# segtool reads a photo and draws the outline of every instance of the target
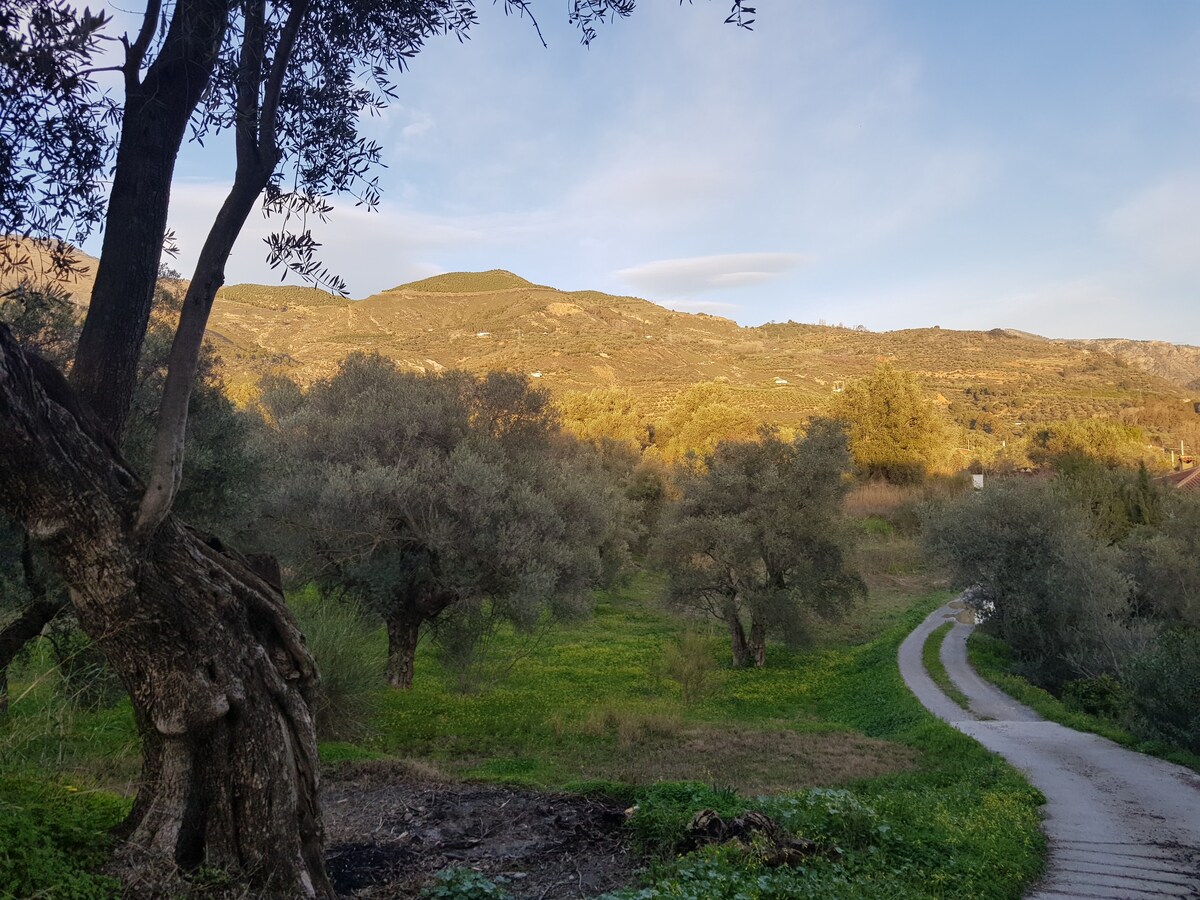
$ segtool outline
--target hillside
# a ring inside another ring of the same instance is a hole
[[[955,331],[935,327],[882,332],[792,323],[742,327],[727,318],[673,311],[643,299],[585,291],[570,292],[535,284],[502,269],[476,273],[449,273],[398,286],[362,300],[350,301],[304,286],[231,285],[220,289],[208,331],[223,360],[231,394],[246,400],[260,375],[278,371],[308,382],[332,372],[341,358],[355,350],[375,350],[416,371],[505,369],[526,372],[553,392],[620,385],[640,396],[652,412],[665,407],[679,390],[700,381],[726,381],[765,420],[789,424],[826,405],[841,382],[867,373],[881,360],[916,373],[961,418],[978,412],[992,417],[998,425],[1078,416],[1113,415],[1155,397],[1178,403],[1200,392],[1200,348],[1158,342],[1122,340],[1055,340],[1010,329]],[[67,287],[82,305],[90,287],[90,274]]]
[[[1200,392],[1200,347],[1173,344],[1162,341],[1139,341],[1114,338],[1069,342],[1075,345],[1091,349],[1102,350],[1111,354],[1135,368],[1161,377],[1194,392]]]
[[[914,372],[951,405],[964,399],[1016,422],[1098,414],[1113,415],[1151,395],[1184,400],[1200,378],[1200,349],[1174,347],[1174,366],[1158,365],[1158,355],[1112,352],[1101,342],[1053,340],[1004,329],[981,332],[927,328],[878,333],[795,323],[742,327],[725,318],[672,311],[643,299],[586,291],[570,292],[533,284],[501,269],[482,273],[453,273],[402,285],[360,301],[344,302],[307,288],[232,286],[220,292],[208,330],[224,356],[232,391],[244,398],[259,375],[282,370],[306,382],[330,373],[345,353],[373,349],[418,372],[449,368],[517,370],[532,375],[553,392],[613,385],[627,388],[643,398],[651,409],[664,407],[679,389],[701,381],[724,380],[763,418],[785,424],[824,407],[841,381],[868,373],[880,360]]]

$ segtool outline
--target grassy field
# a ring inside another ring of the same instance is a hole
[[[682,622],[659,607],[660,582],[648,574],[599,597],[593,618],[543,637],[535,652],[519,658],[499,683],[463,692],[459,674],[446,670],[428,647],[421,651],[414,690],[403,694],[381,689],[367,736],[353,743],[325,743],[321,755],[328,767],[352,760],[397,755],[443,777],[504,781],[551,789],[601,791],[638,804],[632,833],[654,862],[632,897],[1017,897],[1041,869],[1044,849],[1039,826],[1039,796],[1016,772],[965,737],[928,716],[904,688],[894,662],[898,642],[945,595],[937,592],[915,598],[909,589],[917,578],[894,545],[883,556],[902,559],[866,605],[815,630],[815,646],[801,651],[772,646],[766,670],[733,671],[721,632],[704,621]],[[137,747],[127,703],[102,711],[77,711],[60,698],[42,660],[35,658],[17,676],[11,713],[0,729],[0,896],[103,896],[113,885],[89,873],[105,851],[104,829],[119,819],[137,769]],[[759,808],[786,828],[827,848],[800,866],[774,866],[763,848],[709,848],[677,856],[687,821],[701,807],[728,814]],[[686,703],[663,657],[685,626],[700,635],[700,645],[712,660],[711,672]],[[501,657],[517,649],[515,637],[498,640]]]

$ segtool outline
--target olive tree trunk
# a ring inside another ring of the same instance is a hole
[[[766,630],[765,625],[757,616],[753,615],[749,641],[749,650],[754,668],[764,668],[766,663]]]
[[[419,614],[408,614],[391,617],[386,621],[388,641],[387,678],[392,687],[406,690],[411,688],[413,683],[416,650],[418,645],[422,620]]]
[[[5,327],[0,326],[0,504],[46,551],[59,576],[70,587],[82,629],[98,644],[130,693],[144,746],[143,782],[122,833],[129,839],[121,854],[140,874],[161,864],[166,873],[203,864],[230,869],[260,888],[294,896],[329,897],[333,894],[324,869],[315,732],[308,702],[318,680],[313,660],[279,590],[256,574],[246,560],[209,542],[171,515],[145,539],[134,539],[133,526],[144,487],[127,466],[82,426],[77,414],[49,397]]]
[[[733,668],[747,668],[750,663],[750,649],[736,604],[730,599],[723,608],[723,617],[728,627],[731,636],[732,662]]]

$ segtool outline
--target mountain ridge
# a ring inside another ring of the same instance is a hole
[[[880,332],[791,322],[744,326],[723,317],[675,311],[642,298],[591,291],[567,291],[534,283],[502,268],[479,272],[451,272],[402,284],[355,301],[305,286],[236,284],[220,288],[207,331],[224,363],[230,394],[243,401],[251,398],[258,378],[267,373],[285,373],[307,383],[331,373],[346,353],[372,349],[415,371],[504,369],[525,372],[553,392],[620,385],[639,395],[650,410],[665,407],[679,391],[697,382],[724,381],[768,421],[793,422],[824,407],[843,381],[869,373],[880,361],[914,372],[949,405],[970,394],[973,403],[994,406],[1004,397],[1010,416],[1041,420],[1092,414],[1114,416],[1151,398],[1182,402],[1200,392],[1200,348],[1161,341],[1048,338],[1009,328],[962,332],[937,326]],[[76,283],[63,285],[82,307],[91,288],[90,272]],[[95,259],[82,258],[94,273]]]

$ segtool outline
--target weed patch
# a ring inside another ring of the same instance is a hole
[[[947,622],[930,633],[922,649],[922,661],[925,669],[936,685],[962,709],[967,710],[971,707],[968,698],[954,684],[950,678],[940,657],[940,651],[943,643],[953,626],[953,622]]]

